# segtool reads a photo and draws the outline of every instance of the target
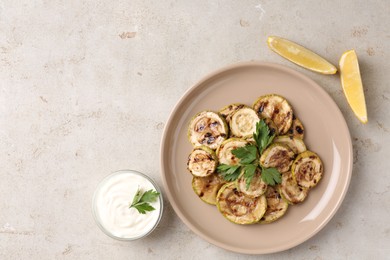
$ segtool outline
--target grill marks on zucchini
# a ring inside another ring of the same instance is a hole
[[[246,140],[237,138],[230,138],[223,142],[218,148],[216,152],[218,159],[220,164],[235,165],[239,164],[239,159],[234,155],[232,154],[232,150],[236,149],[240,147],[243,147],[249,144]]]
[[[304,127],[301,121],[294,115],[293,114],[293,119],[292,124],[289,130],[288,129],[288,134],[299,138],[302,139],[304,138]]]
[[[264,215],[261,219],[260,222],[262,224],[270,223],[275,221],[280,218],[287,212],[288,206],[289,205],[280,195],[277,187],[269,186],[265,194],[267,201],[267,209]]]
[[[187,168],[194,176],[203,177],[208,176],[215,172],[216,168],[217,168],[218,160],[213,150],[205,146],[198,146],[200,147],[195,147],[189,156],[187,164]]]
[[[258,222],[263,216],[266,210],[267,204],[266,199],[264,195],[254,198],[249,197],[244,194],[237,189],[234,183],[228,183],[223,186],[218,193],[217,198],[217,205],[218,209],[222,214],[226,218],[232,222],[238,224],[253,224]]]
[[[222,115],[225,119],[228,124],[229,124],[234,113],[238,110],[242,108],[247,107],[246,105],[239,103],[235,103],[224,107],[220,110],[219,111],[220,115]]]
[[[266,192],[268,185],[262,180],[261,175],[261,170],[260,168],[256,168],[256,170],[255,174],[250,183],[249,187],[247,189],[246,180],[243,174],[237,179],[237,189],[243,193],[247,196],[254,198],[258,197],[262,195]]]
[[[210,111],[202,111],[193,117],[189,125],[188,134],[189,141],[191,142],[194,147],[197,146],[204,145],[214,150],[228,137],[228,127],[224,118],[218,114],[214,112]]]
[[[263,167],[268,168],[274,167],[281,173],[283,173],[289,171],[290,167],[292,164],[295,157],[294,153],[287,145],[279,143],[273,143],[265,150],[264,151],[260,158],[260,163]]]
[[[283,198],[290,204],[297,204],[303,202],[307,196],[309,190],[298,185],[294,179],[292,175],[291,171],[287,172],[282,175],[282,182],[280,185],[280,193]]]
[[[292,173],[294,179],[298,185],[307,188],[312,188],[316,186],[322,177],[323,171],[323,165],[321,160],[318,155],[313,152],[309,151],[305,151],[297,156],[292,166]]]
[[[253,108],[258,114],[260,118],[269,118],[274,122],[278,129],[280,134],[285,134],[290,128],[292,124],[293,111],[286,99],[278,95],[273,94],[269,95],[262,96],[254,103]]]
[[[196,177],[194,176],[192,180],[192,187],[194,191],[199,197],[201,200],[207,203],[212,205],[216,205],[216,196],[222,185],[223,185],[227,182],[218,174],[214,173],[213,174],[206,177]]]
[[[188,130],[188,139],[194,147],[188,158],[187,167],[193,176],[192,181],[192,188],[199,198],[206,203],[217,206],[222,215],[230,221],[237,224],[272,223],[286,214],[289,205],[302,203],[306,198],[310,190],[316,186],[324,174],[324,167],[320,158],[316,153],[307,150],[304,140],[305,129],[302,123],[293,112],[292,108],[286,99],[279,95],[271,94],[262,96],[256,100],[252,108],[244,104],[234,103],[222,108],[218,113],[206,110],[197,114],[191,119]],[[275,135],[273,141],[262,153],[258,160],[259,165],[248,187],[244,175],[244,169],[237,181],[227,182],[216,170],[218,164],[225,164],[234,166],[239,164],[239,160],[231,151],[250,144],[255,144],[253,134],[256,130],[256,123],[260,120],[264,120],[268,127],[271,135]],[[274,167],[282,174],[282,182],[277,185],[268,185],[261,179],[261,171]]]

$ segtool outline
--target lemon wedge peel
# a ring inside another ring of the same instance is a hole
[[[339,61],[341,84],[348,103],[356,116],[363,124],[366,124],[368,121],[366,105],[363,87],[359,68],[358,59],[355,50],[350,50],[343,53]]]
[[[275,36],[269,36],[267,42],[269,48],[281,56],[294,63],[304,68],[323,74],[334,74],[337,72],[337,68],[332,64],[317,54],[313,52],[298,44],[283,38]]]

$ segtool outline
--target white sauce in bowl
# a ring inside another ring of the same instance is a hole
[[[162,200],[160,195],[155,202],[149,203],[156,209],[145,214],[140,214],[136,208],[129,208],[139,187],[144,192],[151,189],[160,192],[157,186],[155,186],[149,178],[142,174],[134,171],[119,171],[108,176],[99,184],[95,192],[93,203],[93,210],[95,219],[100,228],[108,235],[117,239],[130,240],[142,237],[150,233],[156,226],[160,219],[162,211]]]

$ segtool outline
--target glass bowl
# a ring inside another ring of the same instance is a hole
[[[140,239],[149,235],[157,226],[161,218],[163,210],[163,199],[161,191],[157,184],[148,176],[140,172],[132,170],[119,170],[107,176],[98,184],[93,196],[92,203],[92,210],[93,216],[97,225],[105,234],[114,239],[125,241],[130,241]],[[129,207],[137,190],[139,189],[141,184],[147,186],[147,190],[153,189],[160,193],[157,201],[153,203],[156,210],[148,212],[144,214],[139,213],[136,209],[130,209]],[[122,216],[127,223],[116,223]],[[111,195],[105,198],[105,194]],[[128,213],[129,219],[126,219]],[[112,224],[109,220],[113,220]]]

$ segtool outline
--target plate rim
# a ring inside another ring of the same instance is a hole
[[[176,214],[185,225],[194,233],[206,241],[216,246],[232,252],[251,255],[260,255],[281,252],[290,249],[299,245],[310,239],[323,229],[334,216],[339,209],[344,200],[349,187],[352,175],[353,165],[353,151],[351,135],[346,121],[344,116],[336,102],[333,99],[320,85],[310,78],[302,73],[284,65],[271,62],[257,61],[246,61],[244,62],[238,62],[215,70],[209,73],[204,76],[184,92],[175,104],[171,111],[164,127],[160,145],[160,172],[162,179],[164,190],[170,204]],[[243,249],[239,247],[232,246],[228,246],[223,243],[208,236],[201,231],[186,218],[179,208],[168,187],[165,170],[164,161],[164,152],[166,149],[166,142],[168,135],[168,129],[172,123],[174,117],[178,110],[182,105],[185,99],[194,91],[206,82],[211,80],[221,74],[233,70],[242,69],[246,67],[263,67],[261,66],[269,67],[292,74],[297,77],[309,82],[316,87],[318,91],[322,92],[336,108],[336,112],[340,114],[342,123],[346,130],[347,134],[348,151],[349,163],[346,171],[348,175],[343,187],[341,194],[338,199],[337,204],[332,211],[320,225],[307,236],[294,243],[291,243],[286,246],[282,246],[274,250],[253,250]]]

